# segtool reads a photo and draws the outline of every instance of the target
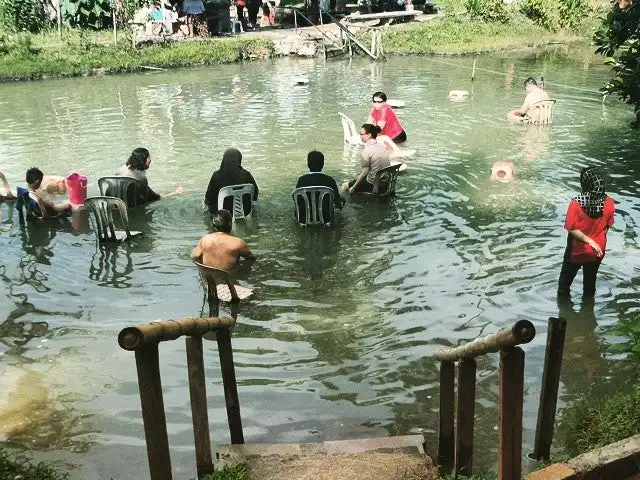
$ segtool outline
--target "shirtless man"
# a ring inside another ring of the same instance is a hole
[[[29,191],[36,195],[42,202],[47,210],[46,215],[54,215],[60,213],[71,213],[71,204],[68,202],[55,203],[46,198],[42,198],[43,189],[48,188],[42,184],[45,179],[45,175],[37,168],[31,168],[26,173],[26,181],[28,185]],[[56,179],[51,184],[57,184]],[[64,185],[64,180],[62,182]]]
[[[250,261],[255,260],[255,257],[245,242],[241,239],[230,235],[232,227],[232,216],[227,210],[218,210],[214,215],[212,219],[213,225],[217,232],[205,235],[201,238],[191,255],[191,258],[207,266],[227,271],[238,264],[240,257]]]
[[[523,105],[518,109],[510,111],[508,115],[509,120],[523,121],[529,119],[534,122],[538,120],[537,118],[538,112],[536,109],[532,108],[535,103],[545,100],[549,100],[550,98],[547,92],[538,86],[536,80],[530,77],[523,82],[527,93]]]

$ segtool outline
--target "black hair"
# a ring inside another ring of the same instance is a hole
[[[528,85],[532,85],[537,86],[537,81],[532,77],[528,77],[524,82],[524,85],[525,89]]]
[[[375,139],[381,131],[381,127],[370,124],[363,124],[361,128],[368,134],[372,136],[371,137]]]
[[[37,183],[39,181],[41,182],[43,178],[43,172],[39,169],[35,167],[28,169],[26,173],[26,183],[30,185]]]
[[[212,217],[213,226],[216,231],[226,233],[230,233],[232,229],[233,218],[230,212],[226,210],[222,209],[216,212]]]
[[[385,102],[387,101],[387,97],[385,93],[381,91],[376,91],[372,96],[372,100],[375,100],[376,96],[377,97],[381,99]]]
[[[149,168],[146,161],[150,156],[150,152],[145,148],[140,147],[135,149],[134,149],[126,163],[130,170],[139,170],[143,171]]]
[[[324,164],[324,155],[318,151],[314,150],[309,152],[307,156],[307,163],[308,167],[311,172],[319,172],[323,170]]]

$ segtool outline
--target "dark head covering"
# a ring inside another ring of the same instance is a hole
[[[606,198],[605,190],[606,184],[604,177],[600,171],[595,167],[587,167],[582,170],[580,176],[580,180],[582,191],[581,195],[574,198],[579,204],[583,211],[591,218],[598,218],[602,217]]]
[[[234,148],[229,148],[224,152],[222,160],[220,166],[220,170],[225,172],[236,171],[241,169],[242,155],[240,151]]]

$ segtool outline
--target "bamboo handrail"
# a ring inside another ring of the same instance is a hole
[[[153,322],[125,328],[121,330],[118,336],[118,342],[121,348],[125,350],[132,351],[139,350],[145,346],[165,341],[174,340],[182,336],[202,335],[206,333],[222,329],[231,329],[235,324],[235,319],[231,317],[210,317],[208,318],[187,318],[180,320],[171,320],[163,322]]]
[[[456,362],[462,359],[471,359],[487,353],[495,353],[502,349],[528,343],[534,338],[536,332],[533,324],[527,320],[520,320],[511,327],[504,328],[495,333],[454,348],[442,349],[436,352],[436,358],[440,361],[447,361]]]

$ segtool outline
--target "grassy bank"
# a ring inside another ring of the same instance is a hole
[[[87,34],[75,32],[67,35],[64,42],[51,41],[52,35],[26,36],[17,36],[5,41],[4,55],[0,37],[0,81],[37,79],[42,78],[142,71],[145,67],[170,68],[237,62],[244,59],[270,57],[273,51],[273,43],[269,40],[261,38],[244,39],[238,38],[178,42],[148,46],[136,49],[124,45],[125,40],[118,46],[106,44],[102,41],[105,34]]]
[[[67,473],[62,473],[54,468],[43,463],[36,463],[21,455],[12,455],[0,446],[0,479],[7,480],[64,480],[68,478]]]
[[[451,55],[499,52],[541,48],[553,44],[568,44],[589,39],[587,35],[564,30],[550,31],[536,25],[524,22],[519,25],[468,20],[458,17],[451,17],[420,24],[402,24],[388,31],[384,37],[384,48],[386,54]]]

